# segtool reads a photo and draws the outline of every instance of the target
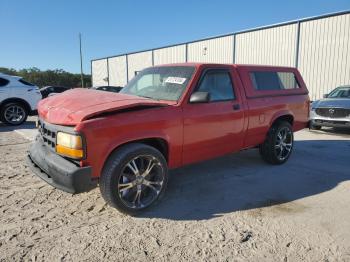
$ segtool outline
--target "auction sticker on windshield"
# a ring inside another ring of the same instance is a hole
[[[177,84],[181,84],[180,85],[184,83],[186,80],[186,78],[176,77],[168,77],[165,81],[165,83]]]

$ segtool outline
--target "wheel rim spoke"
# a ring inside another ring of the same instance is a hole
[[[149,184],[144,184],[151,189],[157,194],[159,193],[159,189],[158,191],[153,185]]]
[[[148,176],[152,170],[155,165],[155,162],[154,164],[153,159],[149,160],[147,167],[145,171],[142,175],[144,177]]]
[[[141,199],[141,195],[142,191],[141,190],[137,190],[134,198],[132,202],[134,203],[132,204],[136,207],[138,207],[142,206]]]
[[[124,167],[120,176],[118,186],[118,193],[123,203],[130,208],[136,209],[140,209],[148,206],[152,204],[158,197],[163,187],[164,175],[164,171],[158,159],[150,155],[141,155],[129,161]]]
[[[130,182],[128,183],[120,184],[118,185],[120,193],[121,192],[123,192],[127,190],[132,188],[133,186],[134,188],[134,183]]]
[[[162,186],[163,182],[164,181],[149,181],[148,180],[149,184],[154,185]]]
[[[139,174],[139,170],[135,161],[135,159],[133,160],[127,164],[127,165],[135,175],[138,175]]]
[[[282,137],[281,133],[278,133],[277,137],[279,142],[280,141],[282,140]]]
[[[292,147],[292,143],[288,143],[290,144],[286,144],[285,147],[286,150],[290,151]]]
[[[274,147],[276,152],[276,155],[279,160],[283,160],[287,158],[289,155],[291,151],[293,145],[293,141],[292,134],[291,130],[286,127],[286,128],[281,129],[278,133],[276,137],[276,143]]]
[[[155,186],[159,186],[161,187],[162,185],[162,181],[154,181],[144,180],[144,183],[143,184],[148,187],[152,189],[156,194],[158,194],[160,190],[155,187]]]
[[[278,154],[278,158],[280,158],[281,160],[282,156],[283,150],[281,147],[280,150]]]
[[[124,172],[122,174],[123,178],[124,177],[128,180],[126,181],[131,181],[135,180],[135,175],[133,174],[128,173]]]

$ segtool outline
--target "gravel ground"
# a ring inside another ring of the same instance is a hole
[[[250,150],[218,159],[172,171],[166,195],[159,205],[138,217],[125,216],[105,205],[98,189],[82,194],[73,196],[55,189],[40,180],[31,173],[25,161],[26,151],[30,142],[18,133],[0,125],[0,261],[81,261],[115,260],[134,261],[148,260],[167,261],[332,261],[350,261],[350,184],[349,179],[350,133],[316,132],[302,131],[296,134],[295,150],[289,161],[283,166],[269,166],[261,160],[256,150]]]

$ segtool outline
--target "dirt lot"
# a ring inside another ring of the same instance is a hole
[[[152,260],[163,261],[216,261],[346,261],[350,261],[350,133],[316,132],[302,131],[296,134],[295,150],[289,162],[282,166],[270,166],[261,161],[256,149],[172,171],[166,196],[158,206],[136,218],[123,215],[105,205],[97,188],[91,192],[73,196],[56,190],[32,175],[24,160],[29,141],[22,136],[30,133],[25,130],[20,134],[0,125],[0,260],[71,261],[123,260],[128,261]]]

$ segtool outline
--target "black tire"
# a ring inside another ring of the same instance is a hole
[[[278,122],[271,127],[267,135],[266,139],[264,143],[260,145],[259,150],[262,157],[266,162],[271,164],[278,165],[285,163],[291,155],[294,143],[294,139],[292,127],[289,122],[283,121]],[[287,133],[285,147],[280,143],[279,134],[284,131],[288,132]],[[288,144],[288,149],[287,147]],[[281,157],[280,155],[281,152]]]
[[[148,208],[155,205],[163,196],[167,185],[168,177],[168,170],[167,163],[163,155],[156,149],[147,145],[139,143],[133,143],[121,147],[111,154],[104,166],[99,183],[101,193],[106,202],[111,206],[126,214],[135,215]],[[140,175],[136,176],[132,169],[127,166],[132,163],[137,165],[136,171],[137,169],[143,178],[141,186],[139,181]],[[144,162],[148,160],[154,163],[148,175],[144,176],[146,166]],[[146,198],[148,192],[149,198],[153,199],[143,206],[141,202],[141,196]],[[119,187],[132,183],[136,183],[133,187]],[[155,183],[147,186],[145,181]],[[156,181],[151,181],[153,177],[160,178]],[[137,208],[136,203],[137,197],[139,202]],[[135,200],[130,202],[127,198]],[[139,197],[136,196],[142,190]],[[127,191],[126,194],[124,197],[124,191]],[[123,180],[127,178],[127,182]],[[135,196],[131,195],[135,192]],[[151,195],[155,193],[155,197]]]
[[[321,130],[322,126],[314,125],[311,121],[310,124],[310,129],[313,130]]]
[[[26,107],[22,103],[12,102],[14,103],[9,103],[2,106],[0,113],[0,120],[5,123],[5,124],[14,126],[19,125],[25,122],[28,116],[28,111]],[[11,121],[7,115],[9,110],[13,109],[11,108],[16,108],[21,111],[20,115],[20,119]]]
[[[0,108],[0,122],[6,123],[5,122],[2,112],[2,108]]]

